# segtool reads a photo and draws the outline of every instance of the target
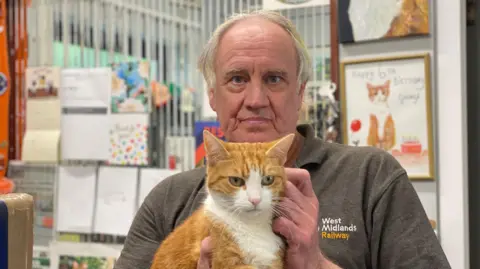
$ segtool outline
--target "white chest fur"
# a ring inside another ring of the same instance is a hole
[[[268,268],[278,257],[278,251],[285,246],[283,242],[272,230],[267,218],[240,218],[239,216],[227,211],[221,207],[215,204],[211,196],[208,196],[205,202],[205,209],[209,215],[225,224],[228,230],[232,235],[245,256],[245,263],[255,266],[259,269],[264,268]]]
[[[384,135],[385,124],[388,116],[390,115],[390,112],[388,111],[388,107],[380,106],[381,107],[376,107],[374,110],[374,115],[375,115],[377,119],[378,129],[378,135],[380,139],[383,139]]]

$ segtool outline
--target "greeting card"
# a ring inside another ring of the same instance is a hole
[[[150,101],[149,103],[150,96],[150,92],[149,88],[150,84],[149,73],[150,72],[149,63],[141,61],[142,62],[129,62],[112,64],[112,80],[111,103],[111,113],[144,113],[149,112]]]
[[[124,165],[148,165],[148,114],[117,114],[115,115],[111,115],[110,138],[110,157],[108,162],[111,164]]]
[[[29,67],[26,71],[26,86],[28,95],[28,99],[36,98],[40,98],[57,97],[59,89],[60,83],[60,68],[56,67]]]

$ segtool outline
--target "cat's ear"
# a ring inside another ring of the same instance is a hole
[[[203,131],[204,146],[206,153],[207,163],[211,165],[213,165],[219,162],[220,161],[228,159],[230,156],[224,145],[224,142],[213,135],[213,134],[206,130]]]
[[[368,82],[366,84],[367,89],[370,89],[374,86]]]
[[[267,150],[266,155],[267,157],[279,159],[282,165],[287,161],[287,158],[288,152],[294,140],[295,136],[295,134],[290,134],[274,142],[272,146]]]
[[[390,80],[387,80],[384,85],[387,87],[389,87],[391,82]]]

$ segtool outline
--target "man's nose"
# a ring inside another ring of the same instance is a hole
[[[263,86],[261,82],[258,82],[252,81],[249,86],[245,92],[245,105],[246,105],[248,109],[252,109],[253,110],[263,108],[268,106],[269,104],[268,94],[266,89]]]

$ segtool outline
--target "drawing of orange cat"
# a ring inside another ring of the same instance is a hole
[[[396,134],[395,123],[390,112],[388,104],[388,98],[390,95],[390,80],[387,80],[383,85],[373,85],[367,82],[368,95],[372,105],[372,111],[370,114],[370,123],[367,141],[367,145],[377,147],[389,151],[396,145]]]
[[[414,34],[429,34],[429,13],[428,0],[403,0],[401,9],[399,14],[392,20],[389,31],[386,33],[385,37],[393,37],[404,36]]]
[[[206,170],[207,174],[206,183],[208,194],[204,204],[182,224],[175,229],[161,244],[155,255],[151,269],[196,269],[200,253],[201,241],[210,235],[213,243],[212,262],[212,269],[254,269],[258,268],[283,269],[284,241],[272,231],[271,225],[274,214],[279,212],[278,204],[284,195],[286,180],[283,167],[286,161],[288,152],[295,135],[291,134],[280,139],[269,143],[228,143],[217,138],[208,131],[204,131],[204,140],[207,162]]]

